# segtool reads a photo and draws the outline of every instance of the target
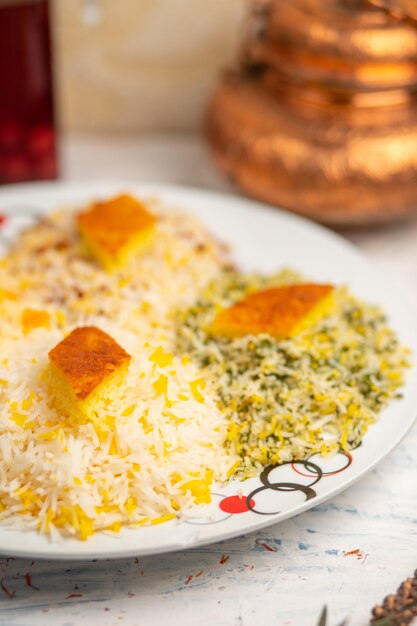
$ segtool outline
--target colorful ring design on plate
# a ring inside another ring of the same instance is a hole
[[[267,512],[257,509],[255,497],[258,494],[267,490],[286,492],[299,492],[303,493],[307,501],[317,496],[317,492],[313,488],[321,479],[335,475],[347,469],[353,462],[352,454],[348,451],[341,450],[337,453],[341,455],[345,458],[344,464],[336,470],[326,472],[316,463],[311,460],[320,453],[314,453],[304,460],[290,461],[275,465],[271,465],[265,468],[258,477],[262,484],[245,496],[236,496],[238,495],[225,496],[218,506],[223,511],[228,510],[231,515],[239,514],[250,511],[259,515],[276,515],[282,511]],[[274,482],[270,480],[270,475],[272,471],[286,465],[291,467],[293,471],[303,477],[312,479],[310,483],[306,485],[298,482],[286,481],[281,481]],[[233,511],[232,503],[239,497],[239,505],[237,509]],[[301,471],[297,466],[302,466],[305,471]]]
[[[263,485],[252,491],[246,498],[246,504],[249,510],[260,515],[274,515],[280,513],[280,511],[269,512],[265,512],[257,510],[254,498],[259,493],[268,489],[275,491],[282,491],[286,492],[295,491],[300,491],[304,494],[307,501],[313,498],[317,495],[316,491],[311,487],[321,480],[323,472],[318,465],[308,460],[287,462],[277,465],[271,465],[265,468],[261,473],[259,478]],[[314,472],[313,476],[305,475],[314,479],[310,485],[304,485],[300,483],[290,482],[270,482],[269,477],[270,473],[275,469],[287,465],[293,466],[296,464],[301,464],[309,471]]]
[[[346,464],[342,467],[336,470],[329,472],[321,472],[321,477],[326,477],[338,474],[346,469],[352,464],[353,460],[351,453],[347,451],[341,450],[340,449],[339,454],[346,456],[347,460]],[[291,465],[293,470],[300,475],[306,477],[310,478],[314,475],[313,473],[307,474],[302,472],[298,470],[295,466],[297,462],[292,462]],[[314,457],[319,455],[319,453],[314,453],[307,458],[306,461],[310,461],[310,459]],[[312,471],[307,468],[306,466],[307,471]]]

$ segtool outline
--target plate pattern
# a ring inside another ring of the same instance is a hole
[[[205,524],[224,522],[232,516],[250,512],[260,515],[279,515],[283,509],[277,510],[264,510],[256,497],[266,492],[276,492],[289,493],[298,492],[303,495],[305,503],[317,496],[317,491],[313,488],[322,480],[340,473],[348,469],[353,464],[353,453],[346,451],[341,451],[331,457],[332,469],[327,468],[328,459],[322,457],[318,454],[311,455],[308,459],[287,462],[277,465],[269,465],[263,470],[251,485],[251,490],[246,494],[241,492],[230,495],[225,495],[215,492],[211,494],[217,509],[215,516],[211,514],[206,517],[191,518],[186,521],[190,524]],[[293,478],[288,476],[287,468],[293,472]]]

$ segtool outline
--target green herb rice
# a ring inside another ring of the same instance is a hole
[[[335,307],[332,313],[291,339],[279,341],[266,334],[231,339],[212,336],[210,329],[215,316],[222,308],[232,305],[253,291],[279,285],[305,281],[301,276],[288,269],[268,278],[225,271],[221,280],[210,286],[203,299],[182,313],[179,325],[179,349],[187,352],[203,371],[228,419],[228,432],[225,446],[238,453],[241,461],[235,473],[242,477],[251,476],[264,466],[306,457],[318,451],[324,455],[358,447],[367,430],[390,399],[398,396],[397,390],[403,383],[404,369],[409,366],[407,349],[402,347],[380,308],[368,305],[354,297],[343,287],[335,289]]]

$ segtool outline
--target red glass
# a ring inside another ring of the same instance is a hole
[[[52,179],[57,177],[57,158],[53,100],[52,65],[48,0],[0,0],[0,184],[33,180]]]

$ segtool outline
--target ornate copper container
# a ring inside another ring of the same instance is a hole
[[[218,166],[247,192],[258,198],[331,224],[368,224],[398,219],[417,212],[417,25],[405,11],[408,0],[272,0],[255,4],[249,35],[245,42],[239,67],[223,76],[209,105],[206,124],[208,141]]]

